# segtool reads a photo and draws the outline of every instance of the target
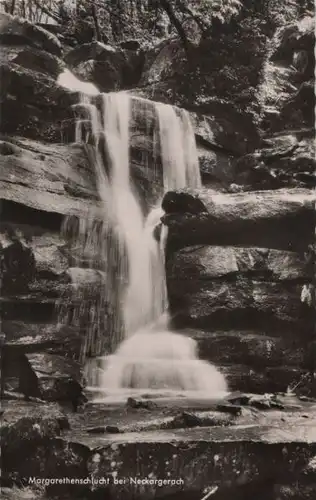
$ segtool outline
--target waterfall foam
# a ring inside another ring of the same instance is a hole
[[[106,379],[112,382],[106,390],[114,392],[121,388],[125,388],[160,391],[167,390],[177,392],[196,392],[214,396],[218,396],[227,390],[225,379],[213,365],[198,359],[196,342],[192,339],[183,335],[154,329],[150,333],[147,329],[136,334],[121,344],[114,356],[109,356],[106,361]]]
[[[70,70],[66,68],[58,77],[57,82],[59,85],[75,92],[80,92],[86,95],[98,95],[99,91],[95,85],[91,83],[82,81],[77,78]]]
[[[104,219],[102,227],[102,235],[107,241],[101,245],[104,256],[105,275],[111,276],[100,293],[106,302],[111,303],[111,294],[117,294],[115,315],[119,317],[121,312],[122,322],[113,323],[115,342],[119,346],[113,355],[102,358],[101,375],[97,385],[106,392],[134,389],[188,391],[196,391],[214,395],[227,389],[224,377],[214,366],[198,359],[196,351],[196,344],[193,339],[168,331],[167,297],[164,264],[164,247],[167,237],[167,230],[163,225],[158,242],[154,233],[163,213],[160,207],[162,199],[158,199],[146,219],[131,179],[129,150],[130,136],[130,124],[132,117],[132,97],[123,93],[98,94],[98,105],[93,94],[83,94],[79,108],[85,115],[77,118],[76,137],[77,142],[91,143],[87,151],[94,166],[99,195],[104,207]],[[158,140],[163,173],[163,190],[201,186],[199,165],[194,133],[188,112],[164,104],[149,102],[154,108],[159,136]],[[85,131],[87,119],[91,125],[87,135]],[[139,105],[144,113],[144,100],[139,100]],[[122,330],[125,338],[122,343]]]

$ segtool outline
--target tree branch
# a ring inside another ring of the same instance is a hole
[[[35,0],[33,0],[34,3],[37,8],[41,10],[41,11],[52,19],[56,21],[58,23],[62,22],[61,21],[60,17],[56,14],[52,12],[48,9],[40,4],[39,1]]]

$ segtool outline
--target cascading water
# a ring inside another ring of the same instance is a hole
[[[116,262],[111,262],[111,242],[105,245],[107,272],[116,267],[116,280],[108,282],[118,293],[125,338],[113,355],[101,359],[101,376],[98,382],[99,388],[110,394],[123,390],[145,390],[202,391],[211,396],[226,390],[225,378],[211,365],[197,359],[195,340],[168,331],[167,299],[164,264],[164,245],[167,235],[165,226],[161,231],[160,242],[155,240],[154,231],[160,221],[162,211],[160,207],[161,199],[157,200],[155,206],[145,219],[141,205],[131,180],[129,150],[129,137],[133,97],[123,93],[99,94],[98,103],[102,102],[101,110],[92,97],[83,94],[79,108],[85,111],[85,119],[78,118],[76,132],[77,140],[93,142],[89,152],[93,157],[99,194],[104,206],[104,226],[114,237]],[[189,115],[185,110],[177,110],[171,106],[158,103],[150,103],[155,109],[159,134],[159,151],[163,172],[163,190],[202,186],[194,134]],[[82,129],[88,119],[91,123],[90,138],[83,138]],[[139,100],[140,107],[145,100]]]
[[[122,292],[122,309],[125,337],[131,335],[160,316],[163,300],[164,286],[157,282],[163,275],[161,257],[158,244],[153,236],[153,230],[158,221],[153,211],[145,221],[141,206],[131,183],[129,167],[129,128],[131,109],[131,99],[127,94],[110,93],[102,95],[102,109],[100,113],[85,95],[82,99],[81,107],[86,109],[90,117],[92,124],[93,141],[98,152],[101,137],[105,137],[106,155],[109,166],[107,175],[100,153],[96,153],[95,162],[99,194],[106,211],[104,215],[108,225],[114,229],[118,243],[118,274],[123,275],[127,267],[127,285]],[[124,262],[126,256],[127,263]]]
[[[201,181],[198,156],[196,146],[194,132],[189,115],[186,110],[179,109],[179,116],[175,111],[174,107],[157,102],[155,106],[158,117],[160,146],[160,152],[162,160],[163,172],[163,183],[165,191],[184,188],[186,187],[195,188],[201,187]]]

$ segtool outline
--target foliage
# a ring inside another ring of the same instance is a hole
[[[77,0],[73,2],[69,0],[2,0],[2,4],[6,12],[24,17],[33,22],[39,23],[54,22],[58,24],[62,24],[75,31],[85,22],[94,27],[94,37],[99,40],[108,39],[115,42],[120,41],[127,37],[151,39],[161,38],[174,32],[179,35],[185,47],[189,46],[189,39],[188,26],[193,22],[197,30],[202,33],[209,30],[214,18],[225,23],[238,13],[242,5],[239,0]]]
[[[174,2],[177,10],[185,16],[194,18],[198,24],[205,27],[209,27],[212,23],[213,18],[216,18],[222,22],[228,22],[233,16],[238,14],[242,4],[239,0],[203,0],[199,1],[193,0],[175,0]]]
[[[32,22],[37,23],[46,23],[54,20],[57,22],[59,19],[58,14],[57,16],[59,5],[59,0],[3,0],[0,2],[2,8],[5,12],[25,18]]]

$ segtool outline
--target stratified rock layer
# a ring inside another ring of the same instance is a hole
[[[162,220],[168,227],[167,259],[166,268],[170,308],[175,328],[192,327],[191,335],[198,341],[200,355],[220,366],[227,377],[231,388],[258,392],[284,390],[294,386],[303,392],[314,391],[312,380],[315,367],[314,326],[315,319],[314,298],[314,253],[312,247],[315,225],[314,192],[306,190],[282,190],[251,192],[235,194],[219,194],[210,190],[169,192],[164,196],[163,205],[166,213]]]
[[[170,192],[165,195],[162,205],[166,213],[162,221],[169,227],[169,245],[173,248],[180,248],[185,246],[201,244],[250,246],[298,251],[304,251],[314,240],[314,232],[315,220],[314,203],[315,197],[313,192],[308,190],[290,190],[260,191],[231,194],[219,194],[207,188],[202,190]]]
[[[170,499],[199,500],[216,485],[218,498],[257,498],[279,500],[280,485],[293,491],[293,482],[305,493],[315,491],[313,464],[315,453],[315,427],[314,404],[280,396],[256,396],[244,393],[234,393],[222,401],[196,401],[186,402],[182,400],[159,401],[149,410],[118,406],[90,405],[79,415],[66,414],[53,404],[39,404],[14,401],[3,404],[4,424],[1,429],[2,451],[5,466],[2,472],[2,479],[35,489],[29,478],[55,479],[44,487],[48,495],[65,499],[82,496],[86,498],[108,498],[112,500],[150,500],[155,498]],[[65,477],[78,480],[72,484],[62,481]],[[115,422],[118,433],[111,433]]]

